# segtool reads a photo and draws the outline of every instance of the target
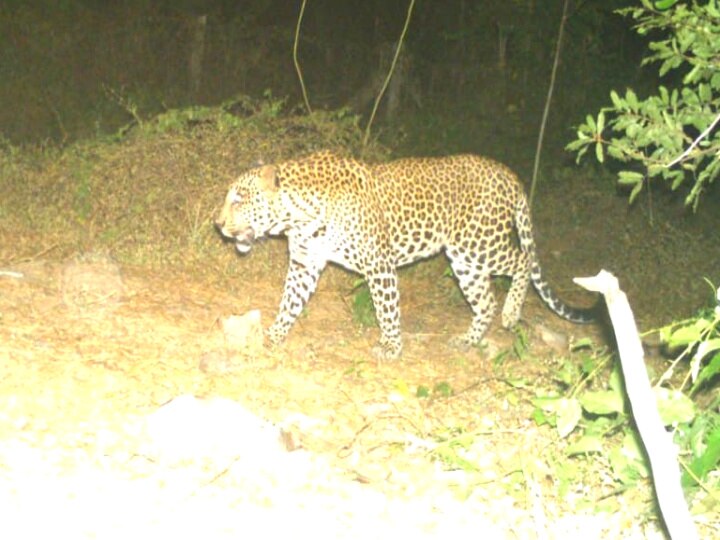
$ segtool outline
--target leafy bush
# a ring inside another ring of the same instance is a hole
[[[598,161],[603,162],[606,155],[631,166],[619,172],[619,183],[631,188],[630,201],[634,200],[644,185],[652,180],[663,179],[674,191],[689,177],[694,183],[684,201],[696,210],[702,191],[720,174],[720,131],[712,131],[720,119],[720,10],[717,0],[700,3],[695,1],[678,4],[676,0],[642,0],[642,6],[617,11],[636,20],[635,29],[639,34],[652,36],[649,46],[651,54],[643,60],[643,64],[660,62],[659,73],[661,77],[671,72],[682,79],[677,87],[658,86],[658,94],[641,99],[629,88],[623,93],[611,91],[612,105],[604,108],[595,117],[588,115],[585,122],[578,127],[576,139],[567,145],[567,149],[576,152],[578,161],[593,146]]]
[[[720,373],[720,287],[717,291],[718,306],[711,310],[702,310],[693,318],[666,326],[660,332],[661,340],[672,350],[682,350],[672,365],[671,371],[679,361],[690,360],[689,371],[683,383],[683,388],[691,381],[690,394],[695,393]]]
[[[717,475],[709,485],[708,480],[720,463],[720,415],[717,411],[720,399],[711,392],[701,396],[700,390],[715,382],[720,371],[720,289],[717,289],[717,307],[702,310],[693,318],[659,329],[661,340],[670,350],[680,351],[669,367],[654,385],[657,406],[664,424],[672,429],[675,442],[679,446],[684,469],[683,483],[686,487],[698,485],[710,492],[716,489]],[[569,361],[554,375],[561,392],[541,392],[532,400],[536,408],[532,416],[536,423],[554,425],[559,436],[569,441],[566,451],[570,457],[592,454],[606,456],[616,482],[626,487],[649,475],[641,443],[632,427],[621,376],[617,365],[612,371],[607,386],[599,389],[587,389],[591,383],[597,384],[596,375],[607,367],[610,356],[584,342],[577,345],[588,350],[580,364]],[[671,377],[679,370],[681,377]]]

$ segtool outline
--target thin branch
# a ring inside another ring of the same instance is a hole
[[[669,164],[665,165],[665,168],[669,168],[681,161],[690,154],[691,151],[710,133],[720,120],[720,114],[719,112],[713,121],[692,143],[686,150],[672,161]]]
[[[307,95],[306,90],[297,56],[300,30],[303,17],[307,1],[308,0],[303,0],[297,22],[293,50],[293,60],[299,80],[304,101],[308,113],[311,114],[312,112]]]
[[[544,109],[536,151],[530,192],[528,205],[532,207],[535,189],[537,181],[537,177],[545,130],[556,77],[557,68],[558,66],[565,23],[567,19],[567,15],[569,0],[565,0],[559,29],[550,83]]]
[[[369,138],[371,126],[372,124],[381,100],[386,90],[395,68],[399,55],[411,18],[412,11],[414,6],[415,0],[410,0],[410,1],[404,26],[397,45],[394,57],[387,76],[375,101],[368,124],[365,131],[363,142],[363,146],[366,146]]]

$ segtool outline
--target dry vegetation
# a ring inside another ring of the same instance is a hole
[[[401,362],[378,364],[368,354],[377,332],[353,323],[350,295],[354,277],[329,268],[314,299],[284,348],[250,356],[228,349],[218,322],[225,316],[259,307],[267,323],[276,310],[286,264],[285,243],[271,240],[242,260],[215,234],[210,219],[232,176],[261,160],[271,162],[318,148],[334,147],[360,154],[359,133],[352,119],[326,114],[305,117],[279,114],[280,104],[237,102],[223,109],[174,112],[140,125],[116,140],[79,144],[67,149],[4,150],[0,157],[0,357],[0,502],[9,518],[0,527],[2,537],[31,538],[51,530],[82,538],[124,538],[139,534],[232,538],[243,532],[266,538],[303,529],[320,538],[459,535],[466,538],[480,531],[502,538],[659,538],[648,484],[618,494],[600,461],[579,459],[559,470],[564,444],[550,428],[534,426],[529,399],[536,387],[552,387],[552,375],[570,356],[567,340],[587,335],[602,343],[601,329],[575,327],[555,319],[531,293],[524,314],[523,340],[494,326],[483,349],[462,355],[446,346],[447,335],[465,327],[469,314],[439,258],[401,275],[406,353]],[[237,404],[284,429],[284,448],[243,424]],[[547,250],[583,233],[565,234],[548,235]],[[169,409],[169,402],[183,394],[204,398]],[[550,255],[550,274],[572,276]],[[385,150],[374,146],[363,154],[369,159],[384,159]]]

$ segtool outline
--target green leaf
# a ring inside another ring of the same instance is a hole
[[[539,427],[546,424],[551,424],[551,420],[545,413],[541,408],[537,407],[532,411],[531,417]]]
[[[712,88],[716,90],[720,89],[720,73],[714,73],[710,79],[710,84]]]
[[[596,133],[597,131],[595,122],[594,118],[590,115],[587,115],[586,119],[586,123],[591,133]]]
[[[580,140],[578,139],[567,144],[565,148],[568,151],[577,151],[587,144],[587,140]]]
[[[577,441],[569,446],[566,451],[569,456],[589,454],[590,453],[603,453],[603,447],[602,440],[599,436],[593,435],[585,435]]]
[[[597,142],[595,146],[596,157],[599,162],[603,163],[604,159],[603,148],[602,143],[598,142]]]
[[[611,390],[619,394],[624,394],[624,387],[622,378],[620,364],[616,363],[611,371],[610,376],[608,381],[608,385]]]
[[[586,392],[580,396],[579,400],[585,410],[590,413],[600,415],[606,415],[618,413],[622,413],[624,409],[624,400],[621,392],[607,390],[605,391],[596,391]]]
[[[716,2],[714,1],[713,1],[706,3],[705,8],[709,15],[714,18],[720,18],[720,10],[718,10],[718,7]]]
[[[629,196],[629,204],[632,204],[642,189],[643,185],[643,183],[637,183],[633,188]]]
[[[620,161],[628,161],[628,159],[624,152],[622,148],[621,148],[616,144],[611,144],[607,150],[609,155],[616,159]]]
[[[686,103],[686,105],[695,106],[699,106],[700,101],[695,91],[688,87],[684,87],[681,91],[682,98]]]
[[[637,96],[632,89],[628,88],[626,91],[626,96],[625,98],[631,110],[636,111],[639,107]]]
[[[597,359],[590,355],[583,355],[581,358],[581,370],[584,375],[589,375],[593,373],[598,367]]]
[[[714,352],[720,350],[720,338],[714,338],[703,341],[698,347],[698,349],[695,353],[694,358],[697,360],[701,360],[705,357]]]
[[[540,421],[547,422],[556,427],[561,438],[564,438],[575,429],[582,415],[582,410],[579,403],[576,399],[550,396],[551,397],[537,397],[532,400],[533,405],[543,410],[543,415],[537,411],[532,415],[539,425]]]
[[[580,350],[586,348],[594,348],[594,343],[593,338],[589,337],[584,337],[576,340],[570,345],[570,350],[574,352],[575,351]]]
[[[703,333],[707,328],[710,323],[704,319],[699,319],[690,324],[682,326],[674,330],[667,338],[666,344],[672,349],[679,347],[684,347],[692,343],[700,341]]]
[[[669,178],[673,178],[671,185],[671,190],[674,191],[682,184],[685,178],[684,172],[680,170],[676,170],[669,174]]]
[[[622,447],[615,447],[610,450],[609,455],[609,461],[617,479],[624,485],[632,485],[642,478],[646,478],[649,472],[647,467],[644,462],[643,455],[638,439],[634,432],[627,432],[624,437]]]
[[[605,124],[605,116],[604,111],[601,110],[598,115],[597,122],[597,133],[599,134],[603,131]]]
[[[659,10],[666,10],[670,8],[676,4],[678,0],[657,0],[655,3],[655,7]]]
[[[672,390],[662,387],[655,387],[654,392],[656,397],[657,409],[665,426],[683,423],[688,423],[693,420],[696,414],[696,409],[695,405],[691,399],[681,392],[677,390]]]
[[[625,170],[618,173],[618,182],[622,185],[634,185],[638,183],[643,181],[644,175],[638,172],[634,171],[629,171]]]
[[[699,478],[702,480],[706,479],[707,474],[717,469],[720,459],[720,426],[718,426],[708,435],[705,450],[699,455],[695,457],[689,465],[690,470]],[[694,484],[692,477],[686,472],[683,473],[683,485],[689,485]]]
[[[514,388],[523,389],[529,387],[528,380],[522,377],[510,377],[503,379],[507,384]]]
[[[623,109],[625,104],[618,94],[614,89],[610,93],[611,101],[612,101],[615,108],[618,109],[622,110]]]
[[[698,88],[698,92],[700,99],[704,102],[710,102],[712,99],[712,93],[711,89],[709,85],[705,83],[701,83]]]
[[[685,76],[683,79],[683,84],[691,84],[696,81],[700,72],[703,68],[703,66],[697,63]]]
[[[668,129],[674,129],[676,126],[675,119],[667,112],[669,111],[662,111],[662,117],[664,122]]]
[[[720,373],[720,354],[715,354],[708,364],[703,368],[701,369],[695,382],[693,386],[693,391],[697,389],[704,381],[709,379]]]
[[[586,152],[587,150],[587,145],[579,150],[578,155],[577,153],[576,163],[579,163],[581,159]]]
[[[578,424],[582,416],[582,409],[578,400],[572,398],[568,399],[567,398],[560,400],[559,405],[560,406],[557,412],[557,422],[556,426],[558,433],[561,438],[566,438],[575,428]]]
[[[452,396],[454,392],[453,392],[452,388],[449,383],[444,381],[436,384],[433,388],[433,394],[438,394],[443,397],[448,397]]]

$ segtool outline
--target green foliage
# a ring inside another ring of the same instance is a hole
[[[139,112],[141,108],[133,98],[114,91],[108,90],[111,96],[117,104],[128,112],[133,118],[132,122],[120,128],[116,135],[116,139],[120,139],[128,133],[134,126],[138,126],[143,134],[148,135],[171,133],[181,133],[198,126],[209,125],[221,133],[242,129],[243,125],[247,122],[254,122],[280,118],[286,106],[287,98],[274,98],[269,90],[264,93],[263,100],[254,100],[245,95],[239,94],[223,102],[219,107],[197,106],[170,109],[153,117],[146,121]]]
[[[591,350],[578,367],[577,361],[567,361],[556,373],[556,381],[563,392],[538,392],[532,403],[536,406],[532,416],[538,425],[547,424],[556,428],[559,437],[568,441],[566,455],[578,457],[594,454],[606,458],[615,480],[622,486],[629,487],[649,474],[641,442],[631,424],[620,372],[617,366],[612,369],[607,385],[596,389],[587,389],[590,384],[597,385],[597,374],[606,367],[611,358],[606,354]],[[657,384],[654,388],[658,410],[664,425],[675,427],[675,442],[686,452],[693,455],[684,478],[686,485],[703,480],[717,465],[720,459],[720,416],[710,408],[701,408],[684,392]],[[688,334],[684,334],[682,329],[697,326],[695,321],[676,328],[678,339],[686,342]]]
[[[529,348],[529,339],[525,330],[521,325],[516,325],[513,329],[513,333],[515,337],[512,344],[513,352],[519,360],[527,360]]]
[[[416,397],[428,399],[431,398],[447,398],[452,396],[454,392],[450,384],[444,380],[433,385],[432,389],[424,385],[418,385],[416,392]]]
[[[540,425],[546,423],[556,428],[559,436],[569,441],[566,452],[569,457],[596,454],[606,458],[616,481],[625,486],[632,485],[639,479],[647,476],[647,468],[644,462],[640,444],[629,424],[620,374],[616,367],[612,370],[607,387],[597,390],[582,390],[593,381],[598,372],[609,363],[610,357],[593,351],[594,360],[582,362],[579,368],[575,362],[566,361],[559,373],[557,381],[567,392],[559,394],[538,394],[532,401],[536,408],[532,418]],[[618,439],[618,433],[623,435]]]
[[[619,183],[629,187],[631,203],[648,181],[661,180],[668,183],[674,191],[689,178],[694,182],[684,202],[696,209],[703,189],[720,174],[720,161],[716,157],[720,149],[720,132],[712,130],[720,118],[717,112],[720,108],[720,8],[717,0],[677,4],[672,0],[657,1],[642,0],[642,6],[618,10],[622,14],[632,17],[636,21],[635,30],[642,35],[651,35],[654,39],[648,44],[651,54],[644,59],[643,64],[658,62],[660,77],[674,71],[683,77],[678,87],[659,86],[657,94],[641,99],[629,88],[623,93],[611,91],[612,106],[604,107],[595,117],[589,114],[577,130],[577,139],[567,145],[567,149],[577,153],[578,161],[590,149],[594,151],[597,160],[602,163],[607,155],[629,166],[618,174]]]
[[[353,285],[352,308],[353,320],[362,326],[367,327],[372,327],[377,325],[374,307],[371,295],[368,287],[364,280],[358,278]]]
[[[436,434],[438,443],[429,455],[441,462],[450,470],[461,470],[467,472],[478,472],[481,470],[469,456],[471,450],[477,438],[477,434],[473,433],[469,433],[459,428],[448,428],[445,432]]]
[[[673,323],[662,328],[659,331],[661,341],[672,351],[680,351],[672,366],[670,372],[680,362],[689,360],[689,367],[688,374],[683,383],[684,388],[688,382],[692,382],[690,394],[694,394],[717,377],[720,372],[720,288],[717,288],[717,299],[718,305],[712,310],[706,309],[699,312],[696,316],[684,321]]]
[[[682,434],[684,441],[683,446],[687,446],[691,451],[692,458],[683,474],[682,481],[686,486],[698,483],[707,477],[708,473],[716,471],[720,463],[720,415],[716,413],[701,416]]]
[[[689,387],[688,395],[699,398],[703,389],[712,391],[712,383],[717,381],[717,377],[720,372],[720,287],[716,292],[717,306],[713,309],[704,309],[690,319],[669,325],[659,330],[661,340],[671,350],[679,351],[671,366],[661,380],[668,377],[679,366],[686,366],[687,373],[680,388]],[[676,432],[676,438],[681,447],[688,450],[692,456],[683,473],[683,484],[688,486],[702,483],[720,464],[720,415],[717,411],[720,398],[716,394],[712,401],[698,413],[692,422],[683,422],[690,414],[689,406],[685,403],[682,408],[673,407],[674,411],[683,415],[676,419],[680,425]]]

